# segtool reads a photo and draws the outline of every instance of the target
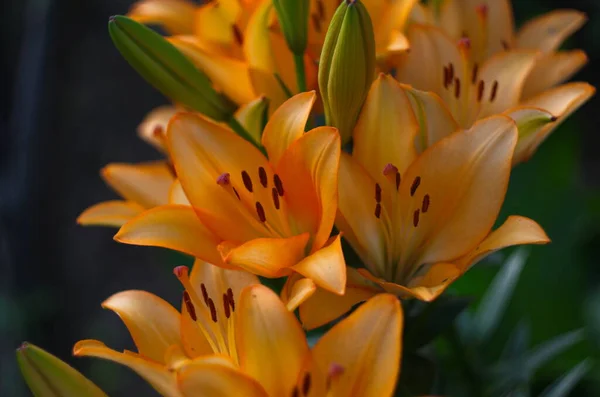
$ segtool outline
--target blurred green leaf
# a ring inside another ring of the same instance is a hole
[[[520,322],[514,330],[505,346],[500,359],[501,361],[510,360],[522,360],[527,352],[530,341],[530,331],[529,326],[524,322]]]
[[[436,369],[434,362],[427,358],[420,355],[409,353],[403,353],[402,358],[402,367],[401,376],[399,382],[399,389],[403,392],[399,395],[413,396],[426,395],[430,393],[433,385],[435,383]]]
[[[539,397],[566,397],[586,374],[592,366],[591,362],[588,358],[576,366],[571,370],[546,388]]]
[[[553,358],[582,340],[584,335],[583,330],[577,330],[557,337],[544,343],[530,352],[527,358],[527,367],[529,371],[533,372]]]

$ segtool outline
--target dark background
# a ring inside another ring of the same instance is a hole
[[[14,351],[24,339],[39,345],[82,370],[112,396],[126,396],[134,387],[145,395],[152,391],[130,371],[95,359],[71,357],[71,348],[78,339],[96,338],[117,349],[133,347],[124,326],[113,313],[102,310],[99,304],[113,293],[126,289],[145,289],[176,303],[181,290],[170,269],[181,262],[162,250],[121,245],[111,240],[115,230],[107,228],[83,228],[75,224],[76,216],[90,204],[117,197],[100,180],[98,170],[109,162],[133,162],[159,158],[159,154],[136,137],[135,128],[150,108],[167,102],[130,68],[112,46],[106,28],[109,15],[125,13],[132,2],[123,0],[6,0],[2,2],[2,77],[0,99],[0,358],[0,396],[29,395],[16,367]],[[533,341],[540,342],[558,334],[590,324],[588,312],[600,310],[588,302],[600,283],[597,251],[600,247],[600,170],[598,118],[599,98],[595,98],[551,136],[532,160],[514,170],[504,214],[521,214],[539,221],[554,241],[549,247],[534,247],[502,327],[507,330],[523,318],[531,324]],[[600,44],[600,3],[596,0],[514,0],[518,22],[554,8],[576,8],[587,13],[591,21],[567,43],[567,47],[586,49],[591,62],[576,78],[599,86]],[[594,352],[593,335],[588,343],[580,344],[538,374],[542,381],[553,377]],[[483,266],[470,272],[454,289],[460,293],[479,296],[497,269]],[[593,372],[580,391],[600,395],[592,379],[599,376]]]

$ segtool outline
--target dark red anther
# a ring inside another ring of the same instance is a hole
[[[430,196],[427,194],[426,194],[423,199],[422,203],[422,207],[421,209],[423,213],[426,213],[428,211],[430,204]]]
[[[208,306],[210,310],[211,314],[211,318],[213,322],[217,323],[217,313],[216,308],[212,299],[210,298],[208,298]]]
[[[375,185],[375,199],[377,203],[380,203],[382,199],[382,191],[380,186],[377,182]]]
[[[455,74],[454,67],[452,63],[450,63],[449,66],[449,84],[454,80]]]
[[[235,187],[232,187],[233,191],[236,196],[238,200],[241,200],[240,196],[238,192]]]
[[[228,288],[227,292],[229,304],[230,304],[232,312],[233,311],[235,311],[235,302],[233,293],[232,288]]]
[[[208,302],[209,298],[206,287],[204,283],[202,283],[201,286],[201,290],[204,302],[208,307]]]
[[[190,316],[193,321],[197,321],[197,318],[195,308],[187,291],[184,291],[183,296],[184,303],[188,312]]]
[[[483,97],[485,86],[485,84],[483,80],[481,80],[478,85],[478,90],[477,101],[480,103]]]
[[[458,99],[460,97],[461,89],[461,82],[459,78],[456,78],[455,81],[455,97]]]
[[[502,40],[501,43],[502,46],[505,51],[508,51],[510,49],[510,45],[509,44],[506,40]]]
[[[398,172],[396,172],[396,181],[395,179],[396,185],[396,186],[397,191],[399,187],[401,182],[401,174]]]
[[[276,173],[274,176],[274,183],[276,188],[279,195],[279,196],[283,196],[284,194],[284,190],[282,182],[280,178]]]
[[[377,203],[376,205],[374,215],[375,213],[375,217],[379,219],[381,215],[381,212],[382,208],[380,203]]]
[[[236,24],[232,25],[232,30],[236,43],[241,46],[243,43],[243,36],[239,28],[235,25]]]
[[[496,98],[499,84],[498,81],[495,81],[493,85],[491,94],[490,98],[490,102],[493,102]]]
[[[311,386],[311,378],[310,373],[307,372],[304,377],[302,385],[302,392],[304,396],[307,396],[309,394]]]
[[[259,177],[260,182],[263,187],[266,188],[268,184],[268,181],[267,174],[264,168],[263,167],[259,167],[258,171]]]
[[[419,176],[417,176],[414,180],[412,184],[410,189],[410,193],[411,197],[414,196],[415,193],[421,182],[421,177]]]
[[[243,183],[247,190],[252,193],[253,191],[253,186],[252,181],[248,173],[245,170],[241,172],[241,174]]]
[[[273,187],[272,190],[272,198],[274,205],[277,210],[280,209],[280,205],[279,196],[275,187]]]
[[[321,21],[317,15],[316,14],[312,14],[311,17],[312,23],[316,32],[321,32]]]
[[[477,82],[479,67],[479,66],[476,62],[473,67],[472,74],[472,84],[476,84]]]
[[[418,209],[414,211],[413,216],[413,226],[416,227],[417,227],[419,223],[419,220],[420,210]]]
[[[266,221],[266,217],[264,209],[261,203],[257,201],[255,207],[256,207],[256,211],[260,221],[264,223]]]
[[[229,302],[227,294],[223,294],[223,305],[225,316],[228,320],[230,318],[231,314]]]

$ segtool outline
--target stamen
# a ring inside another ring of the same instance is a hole
[[[274,204],[275,208],[278,210],[280,209],[280,205],[279,196],[275,187],[273,187],[272,190],[272,197]]]
[[[193,321],[197,321],[197,318],[195,308],[187,291],[184,291],[183,296],[184,303],[188,312],[190,316]]]
[[[379,203],[377,203],[375,209],[375,217],[379,219],[381,215],[381,209],[382,211],[381,204]]]
[[[318,0],[316,1],[317,11],[317,15],[319,19],[323,19],[325,15],[325,8],[322,0]]]
[[[458,99],[460,97],[461,83],[459,78],[456,78],[455,81],[455,97]]]
[[[453,63],[450,63],[449,66],[449,84],[454,80],[455,74]]]
[[[418,209],[414,211],[413,218],[413,226],[416,227],[418,226],[419,220],[420,210]]]
[[[300,392],[297,386],[296,385],[292,391],[291,397],[300,397]]]
[[[227,294],[223,294],[223,302],[224,312],[227,319],[229,319],[231,315],[230,307]]]
[[[476,62],[473,67],[472,74],[472,84],[476,84],[477,82],[479,67],[479,66]]]
[[[248,173],[244,170],[241,174],[244,185],[249,192],[252,193],[253,191],[253,186],[252,181]]]
[[[388,177],[394,174],[395,180],[396,189],[398,189],[401,181],[401,176],[399,172],[397,167],[390,163],[388,163],[384,168],[383,172],[384,176]]]
[[[493,102],[496,98],[498,89],[498,85],[499,85],[498,81],[495,81],[493,85],[491,94],[490,98],[490,102]]]
[[[417,176],[414,180],[412,184],[410,189],[410,193],[411,197],[414,196],[415,193],[421,182],[421,177],[419,176]]]
[[[319,18],[316,14],[312,14],[311,17],[312,23],[315,29],[315,31],[320,32],[321,32],[321,22]]]
[[[223,173],[218,177],[216,181],[218,185],[223,186],[229,185],[230,183],[230,174],[228,173]]]
[[[259,173],[259,178],[261,185],[265,188],[267,187],[268,183],[267,174],[264,168],[263,167],[259,167],[258,171]]]
[[[449,74],[449,68],[445,66],[443,68],[443,80],[444,88],[447,89],[450,83]]]
[[[479,83],[478,88],[478,92],[477,101],[480,103],[483,97],[485,86],[485,84],[483,80],[482,79]]]
[[[206,287],[204,283],[202,283],[201,286],[201,290],[204,302],[208,307],[208,300],[209,298]]]
[[[208,306],[210,310],[211,314],[211,318],[214,323],[217,323],[217,313],[216,308],[212,299],[213,298],[208,298]]]
[[[235,25],[236,24],[232,25],[232,30],[236,43],[241,46],[243,43],[243,36],[239,28]]]
[[[256,205],[256,211],[260,221],[264,223],[265,221],[266,223],[266,217],[264,209],[261,203],[257,201],[255,207]]]
[[[428,211],[430,203],[430,196],[427,194],[426,194],[423,199],[422,205],[422,209],[421,209],[423,213],[426,213]]]
[[[239,200],[241,200],[240,196],[238,192],[235,187],[232,187],[234,193],[238,199]]]
[[[235,302],[233,293],[232,288],[228,288],[227,292],[229,304],[230,304],[232,312],[236,311],[235,310]]]
[[[283,196],[284,194],[284,190],[282,182],[280,178],[276,173],[274,176],[274,183],[276,188],[279,195],[279,196]]]
[[[375,199],[377,203],[380,203],[382,199],[382,191],[380,186],[377,182],[375,185]]]
[[[506,40],[502,40],[501,43],[501,44],[505,51],[508,51],[510,49],[510,45],[509,44]]]
[[[332,381],[338,379],[345,372],[344,367],[336,363],[332,363],[329,368],[326,380],[326,389],[329,390],[331,389],[331,385]]]
[[[311,385],[311,378],[310,373],[307,372],[304,377],[302,385],[302,392],[304,396],[307,396],[309,393]]]

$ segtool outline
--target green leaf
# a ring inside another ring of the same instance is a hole
[[[527,352],[528,347],[530,340],[530,327],[524,322],[520,322],[514,330],[505,346],[501,356],[501,361],[517,360],[522,361]]]
[[[584,335],[583,330],[578,330],[565,334],[561,335],[549,341],[544,343],[529,353],[526,361],[529,371],[533,372],[559,354],[563,352],[577,343],[583,340]]]
[[[573,389],[591,368],[592,364],[590,360],[586,359],[580,363],[567,373],[562,376],[544,390],[539,397],[566,397]]]
[[[504,313],[512,295],[528,255],[528,251],[524,249],[518,249],[507,260],[492,282],[482,300],[475,315],[475,323],[477,327],[477,336],[479,344],[487,341],[499,323]]]
[[[19,367],[23,376],[34,396],[39,397],[77,397],[81,396],[92,397],[106,397],[107,395],[93,383],[76,370],[56,357],[34,345],[25,342],[17,351],[16,355]]]

